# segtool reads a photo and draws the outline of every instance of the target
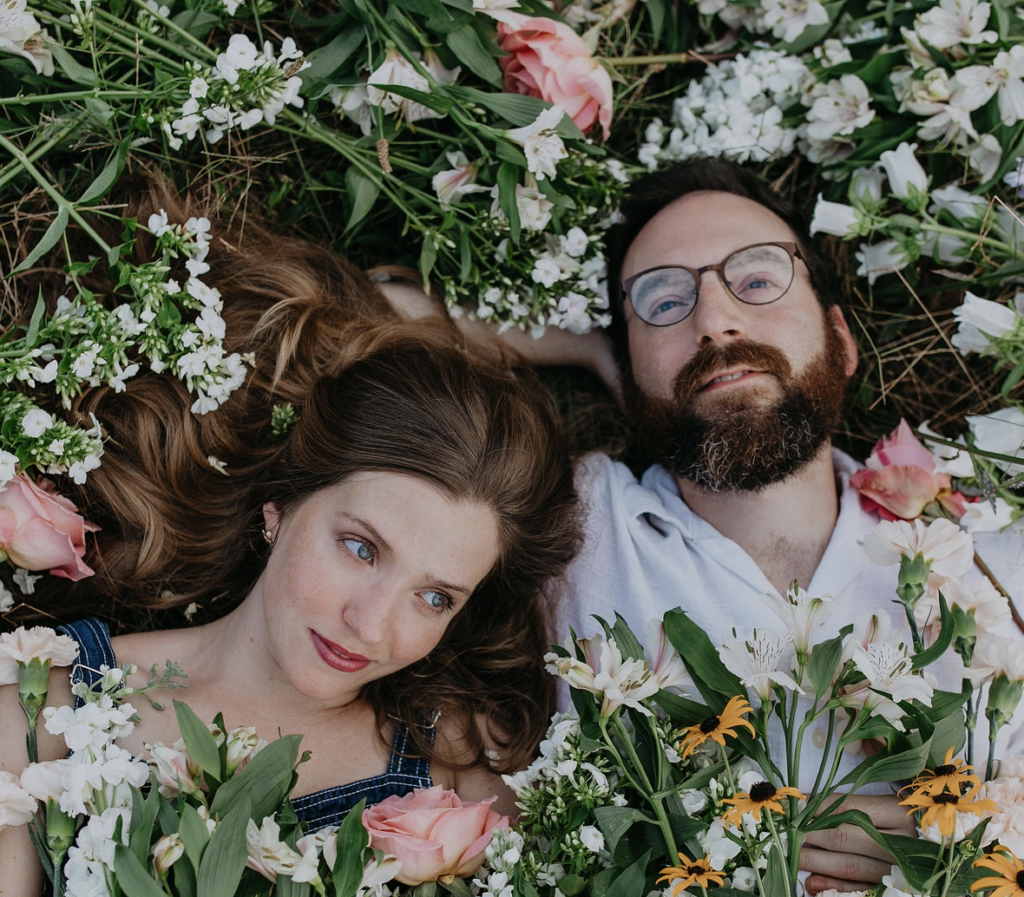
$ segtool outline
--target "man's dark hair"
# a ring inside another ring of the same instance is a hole
[[[827,308],[839,301],[839,284],[832,268],[815,248],[808,235],[809,221],[794,203],[772,190],[762,178],[736,163],[720,159],[702,157],[680,162],[645,176],[635,183],[624,198],[621,207],[622,221],[609,231],[607,256],[609,296],[613,321],[610,330],[621,367],[629,368],[628,343],[623,307],[624,299],[621,288],[621,271],[624,258],[630,246],[649,221],[671,203],[691,193],[706,191],[731,193],[762,205],[781,219],[796,236],[801,256],[808,269],[812,288],[823,307]]]

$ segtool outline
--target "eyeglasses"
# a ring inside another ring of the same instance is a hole
[[[789,290],[794,278],[795,258],[802,258],[796,244],[792,242],[754,244],[735,251],[719,263],[696,268],[672,265],[660,266],[640,272],[622,282],[622,289],[640,320],[654,326],[669,326],[687,318],[696,307],[703,273],[715,271],[731,295],[745,304],[762,305],[777,301]]]

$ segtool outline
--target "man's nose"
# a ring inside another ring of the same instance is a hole
[[[703,346],[737,339],[743,337],[743,310],[740,303],[727,288],[723,273],[717,269],[710,269],[702,272],[700,287],[693,315],[694,332],[699,345]]]

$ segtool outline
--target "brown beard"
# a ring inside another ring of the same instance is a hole
[[[681,369],[674,382],[675,399],[656,399],[642,392],[631,376],[627,377],[626,396],[634,433],[651,457],[675,474],[710,490],[723,492],[759,491],[792,475],[817,455],[841,421],[847,381],[845,348],[833,321],[827,317],[824,349],[794,378],[787,356],[777,348],[751,340],[738,340],[723,346],[705,346]],[[748,366],[773,376],[781,387],[781,395],[773,402],[753,401],[741,392],[714,398],[702,412],[695,409],[701,388],[717,372],[736,366]]]

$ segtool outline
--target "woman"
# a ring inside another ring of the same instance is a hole
[[[202,719],[222,711],[229,726],[252,724],[263,738],[299,732],[313,759],[300,766],[295,809],[311,828],[337,822],[353,804],[439,783],[474,801],[500,793],[499,809],[514,809],[496,774],[526,765],[542,735],[552,703],[552,681],[538,661],[549,641],[544,586],[573,557],[578,539],[571,469],[549,406],[535,384],[471,353],[444,324],[347,326],[333,354],[326,352],[325,329],[309,323],[340,320],[317,292],[268,303],[222,283],[226,319],[251,322],[243,347],[256,352],[256,370],[247,390],[201,420],[186,414],[190,398],[175,380],[144,376],[115,400],[103,393],[83,398],[78,407],[96,411],[112,432],[107,456],[78,498],[86,517],[102,523],[106,532],[88,561],[97,571],[94,587],[139,606],[166,607],[196,599],[221,617],[206,625],[108,638],[102,625],[70,627],[88,651],[87,665],[131,661],[144,671],[171,658],[189,673],[187,701]],[[0,831],[0,894],[38,894],[42,878],[24,827]],[[0,690],[0,767],[18,773],[26,763],[16,688]],[[124,746],[141,756],[146,744],[178,738],[172,714],[148,710]],[[298,422],[283,441],[270,437],[270,406],[284,397],[295,398]],[[72,703],[67,677],[58,671],[52,677],[49,704]],[[40,759],[61,756],[62,743],[41,732]],[[207,462],[208,454],[223,462],[226,476]]]

